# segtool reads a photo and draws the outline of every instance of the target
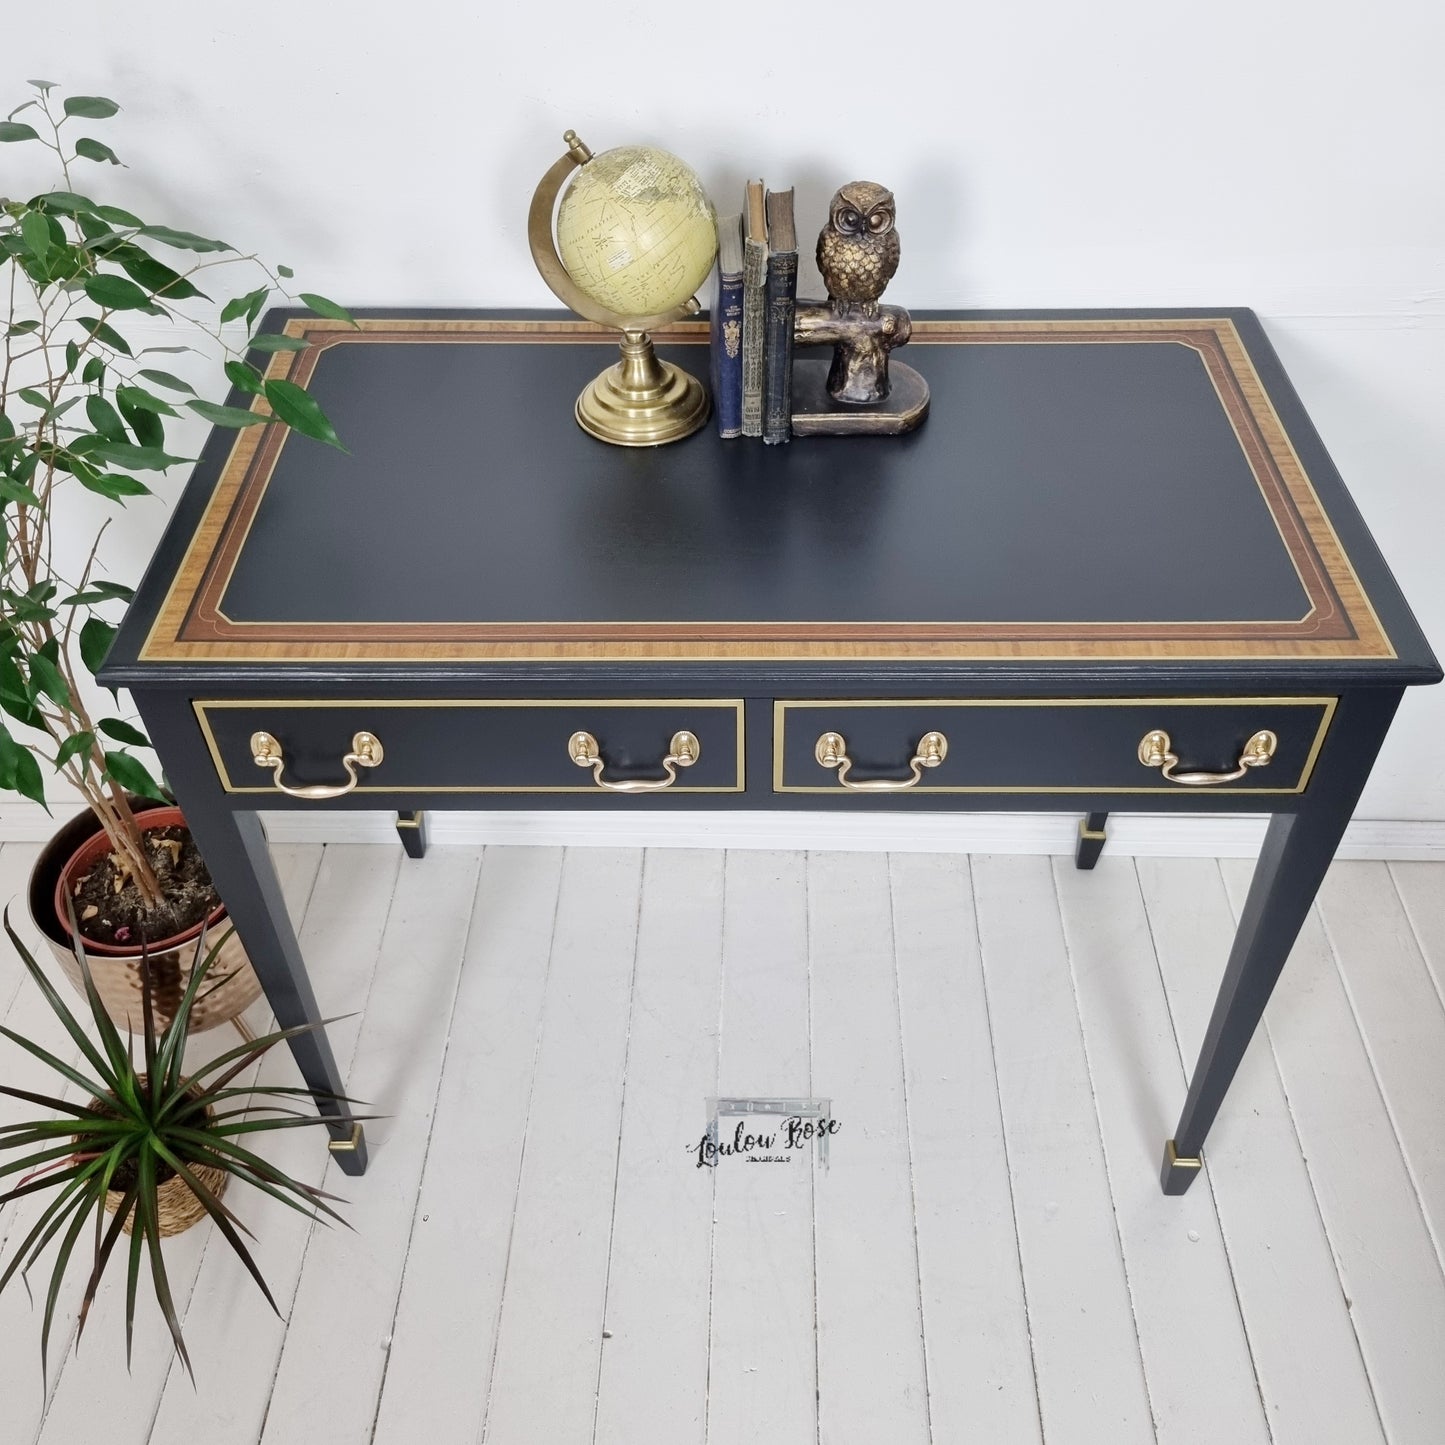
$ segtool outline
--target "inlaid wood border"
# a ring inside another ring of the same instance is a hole
[[[289,433],[275,427],[250,427],[239,434],[140,655],[141,660],[312,661],[959,661],[991,658],[1177,660],[1392,658],[1396,655],[1230,318],[916,320],[912,344],[1180,344],[1199,354],[1311,605],[1302,618],[1251,621],[887,622],[512,622],[386,623],[239,621],[226,616],[221,602]],[[312,341],[307,351],[274,354],[267,373],[306,385],[329,347],[380,340],[395,344],[608,344],[613,333],[578,320],[362,319],[356,327],[311,316],[288,320],[286,332]],[[656,334],[671,344],[707,344],[706,323],[685,321]]]

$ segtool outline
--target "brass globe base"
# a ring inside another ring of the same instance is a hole
[[[704,385],[689,373],[656,357],[650,338],[643,332],[624,332],[619,362],[592,381],[577,399],[575,414],[579,425],[591,435],[607,443],[624,446],[653,446],[679,440],[702,428],[710,413],[710,401]]]

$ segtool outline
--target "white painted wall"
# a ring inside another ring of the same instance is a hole
[[[921,306],[1253,305],[1257,310],[1436,647],[1445,646],[1445,490],[1445,200],[1438,159],[1445,128],[1445,12],[1432,0],[1380,0],[1366,9],[1301,0],[1227,0],[1188,9],[1135,0],[1088,6],[1066,3],[768,6],[761,10],[622,4],[277,3],[224,8],[179,0],[69,0],[65,7],[8,7],[0,66],[0,114],[21,99],[30,75],[116,98],[126,109],[101,132],[132,168],[88,172],[93,191],[171,223],[214,234],[293,266],[304,286],[359,304],[552,304],[529,259],[523,228],[529,192],[572,125],[597,149],[639,139],[664,144],[690,160],[726,207],[748,173],[798,185],[805,231],[839,181],[865,174],[898,192],[905,261],[889,297]],[[1445,819],[1445,689],[1411,693],[1359,811],[1367,819]],[[110,565],[119,577],[137,572],[164,520],[163,506],[138,504],[113,532]],[[24,193],[29,146],[0,150],[0,193]],[[731,78],[709,73],[726,29],[748,59]]]

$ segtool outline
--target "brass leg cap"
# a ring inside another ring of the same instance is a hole
[[[354,1123],[349,1136],[339,1139],[331,1139],[328,1144],[328,1149],[332,1154],[355,1153],[360,1149],[363,1136],[363,1127],[360,1122]]]
[[[1166,1143],[1160,1178],[1163,1191],[1166,1195],[1176,1196],[1184,1194],[1202,1171],[1202,1158],[1178,1155],[1174,1139],[1169,1139]]]
[[[355,1122],[348,1136],[331,1140],[328,1146],[330,1155],[342,1173],[356,1178],[366,1172],[369,1156],[362,1123]]]

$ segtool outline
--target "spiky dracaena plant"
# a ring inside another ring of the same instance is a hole
[[[191,1370],[161,1248],[159,1188],[178,1175],[243,1262],[274,1310],[278,1307],[241,1235],[251,1233],[195,1172],[200,1167],[219,1170],[306,1214],[344,1221],[328,1202],[337,1197],[291,1177],[237,1141],[245,1136],[326,1123],[316,1113],[289,1108],[287,1102],[317,1103],[323,1099],[350,1107],[351,1100],[302,1088],[237,1084],[238,1079],[277,1045],[324,1023],[278,1031],[243,1043],[188,1074],[183,1059],[190,1009],[204,992],[219,949],[201,936],[188,986],[170,1023],[158,1035],[147,959],[142,959],[143,1060],[137,1063],[102,1004],[82,949],[76,948],[95,1034],[95,1043],[11,926],[7,908],[3,925],[21,960],[81,1056],[76,1067],[6,1026],[0,1033],[78,1090],[71,1098],[0,1085],[0,1093],[45,1111],[34,1119],[0,1126],[0,1178],[21,1177],[0,1199],[0,1211],[31,1194],[54,1193],[22,1238],[0,1278],[0,1290],[30,1270],[58,1238],[40,1327],[42,1370],[48,1370],[49,1341],[61,1289],[88,1223],[93,1223],[93,1247],[83,1253],[87,1277],[77,1325],[82,1332],[105,1270],[130,1219],[126,1287],[126,1350],[129,1364],[141,1263],[147,1262],[154,1291],[182,1362]],[[112,1190],[122,1194],[117,1208],[106,1212]]]
[[[0,601],[0,709],[33,732],[17,740],[0,720],[0,786],[44,804],[44,761],[84,796],[147,909],[159,902],[159,888],[125,795],[165,796],[132,748],[150,746],[142,731],[123,718],[94,713],[80,682],[101,664],[117,629],[107,613],[133,596],[129,585],[96,575],[96,539],[85,562],[63,568],[54,548],[56,508],[69,490],[84,489],[120,505],[151,490],[140,476],[164,471],[179,461],[166,450],[166,428],[183,407],[215,425],[236,428],[278,423],[329,445],[341,446],[330,421],[306,390],[283,378],[266,377],[246,356],[305,349],[304,339],[258,331],[263,313],[292,274],[220,241],[145,221],[125,209],[98,202],[75,189],[74,174],[90,165],[121,165],[110,146],[74,131],[79,123],[109,119],[120,107],[97,95],[54,98],[51,82],[32,81],[37,94],[0,121],[0,142],[48,147],[58,171],[55,187],[25,200],[0,198]],[[249,408],[218,405],[197,396],[189,383],[147,360],[147,353],[192,351],[188,345],[134,345],[136,318],[170,324],[224,350],[226,378],[254,401]],[[297,298],[318,315],[350,321],[346,311],[322,296],[303,292]],[[213,301],[196,282],[223,285],[230,300]],[[237,270],[259,286],[234,296]]]

